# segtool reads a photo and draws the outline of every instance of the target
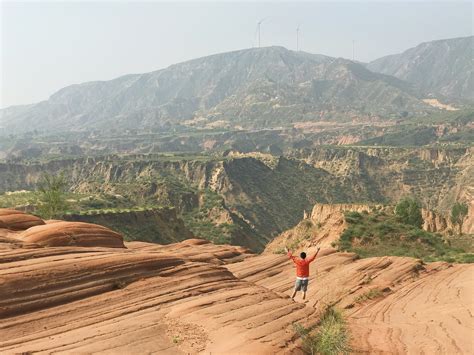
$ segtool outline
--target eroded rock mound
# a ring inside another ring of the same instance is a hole
[[[28,243],[35,243],[42,246],[54,247],[63,246],[98,247],[121,248],[125,248],[123,241],[123,237],[119,234],[105,227],[93,224],[80,222],[65,222],[63,221],[30,228],[19,235],[19,238]]]
[[[29,229],[27,228],[46,224],[43,220],[38,217],[19,211],[11,209],[0,209],[0,228],[11,229],[9,230],[19,231]]]
[[[206,240],[200,239],[189,239],[182,242],[164,245],[136,241],[126,243],[126,247],[131,250],[151,252],[168,253],[176,255],[194,262],[202,262],[219,265],[238,262],[254,255],[246,248],[238,246],[222,245],[216,245]]]
[[[270,242],[266,247],[265,252],[282,252],[286,245],[291,249],[299,249],[303,250],[317,245],[326,248],[330,248],[333,242],[337,241],[342,233],[347,227],[344,216],[344,212],[354,211],[358,212],[369,211],[374,208],[383,208],[379,205],[347,204],[316,204],[313,208],[310,217],[305,213],[305,217],[298,225],[291,229],[282,233]]]

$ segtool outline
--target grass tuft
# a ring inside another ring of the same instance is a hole
[[[303,351],[308,354],[318,354],[327,355],[346,354],[350,354],[350,344],[349,346],[350,337],[345,320],[341,312],[333,307],[328,307],[321,316],[319,325],[314,331],[299,324],[294,325],[295,332],[301,337]]]
[[[383,293],[381,290],[374,288],[360,295],[354,299],[354,302],[357,303],[362,303],[368,300],[374,299],[380,297]]]

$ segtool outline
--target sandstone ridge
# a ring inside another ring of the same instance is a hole
[[[316,325],[320,315],[329,304],[343,310],[352,334],[351,346],[356,352],[387,353],[472,353],[474,349],[469,334],[473,308],[471,297],[474,288],[471,265],[452,265],[443,262],[424,264],[418,260],[404,257],[383,257],[360,259],[353,253],[340,253],[325,247],[311,266],[308,303],[290,300],[294,279],[293,265],[286,256],[273,254],[255,255],[242,247],[218,245],[199,239],[189,239],[175,244],[161,245],[142,242],[124,243],[125,248],[105,247],[99,243],[88,245],[51,246],[40,237],[43,232],[50,236],[45,240],[63,240],[64,236],[55,237],[59,230],[72,226],[80,230],[86,224],[55,221],[44,226],[36,226],[23,231],[0,229],[0,352],[5,354],[24,353],[146,353],[157,352],[165,354],[228,353],[253,353],[258,354],[301,353],[301,343],[292,326],[297,323],[307,326]],[[375,298],[363,297],[373,290],[377,290]],[[101,226],[94,226],[96,233],[103,233]]]
[[[17,244],[26,243],[46,247],[74,246],[85,247],[97,247],[124,248],[123,239],[122,235],[107,228],[96,224],[77,222],[70,222],[54,220],[47,221],[47,223],[38,217],[14,210],[6,209],[0,209],[0,237],[6,237],[14,239]]]
[[[0,209],[0,228],[8,229],[16,231],[25,230],[31,227],[36,226],[43,225],[46,223],[39,218],[35,216],[24,213],[16,210],[10,209]]]

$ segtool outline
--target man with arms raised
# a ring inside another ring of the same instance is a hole
[[[309,264],[315,259],[321,249],[318,247],[316,253],[311,257],[307,258],[305,252],[301,252],[300,257],[293,256],[291,251],[286,248],[285,249],[289,258],[293,261],[296,266],[296,277],[295,288],[293,293],[291,297],[293,299],[298,291],[303,291],[303,300],[305,300],[309,278]]]

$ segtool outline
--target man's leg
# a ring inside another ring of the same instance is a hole
[[[305,300],[307,289],[308,283],[308,279],[304,280],[302,283],[303,299],[304,300]]]
[[[295,296],[297,292],[298,291],[299,291],[301,287],[301,280],[297,279],[296,278],[294,289],[294,291],[291,297],[293,300]]]

